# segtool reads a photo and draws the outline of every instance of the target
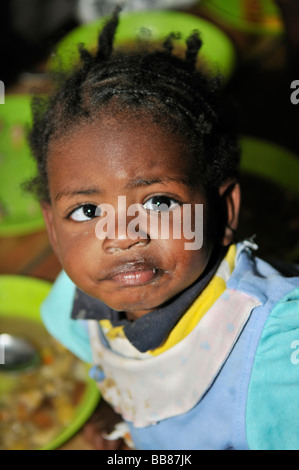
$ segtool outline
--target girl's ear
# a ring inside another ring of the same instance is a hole
[[[48,234],[49,239],[52,247],[56,255],[58,254],[58,249],[56,232],[53,219],[53,213],[51,204],[46,202],[42,202],[44,203],[41,203],[41,208],[45,222]]]
[[[234,179],[230,179],[220,186],[219,191],[219,195],[222,201],[222,207],[224,207],[225,213],[225,221],[224,219],[225,226],[223,232],[223,236],[221,242],[223,246],[227,246],[234,241],[234,236],[238,226],[240,206],[241,200],[241,193],[240,184]]]

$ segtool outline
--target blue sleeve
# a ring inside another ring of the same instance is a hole
[[[41,306],[41,313],[42,319],[49,333],[54,337],[68,349],[85,362],[92,363],[92,357],[86,321],[82,320],[72,320],[71,315],[76,287],[63,270],[56,280],[49,294]]]
[[[248,442],[250,449],[259,450],[299,450],[299,287],[279,301],[273,309],[265,325],[257,351],[248,392],[246,419],[246,429]]]

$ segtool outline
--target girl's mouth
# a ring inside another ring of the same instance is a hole
[[[157,269],[154,268],[152,269],[137,270],[135,271],[123,272],[115,275],[110,278],[113,281],[123,286],[138,286],[146,284],[152,281],[157,277],[158,273]]]
[[[157,279],[161,274],[161,270],[145,262],[140,262],[132,261],[134,262],[129,262],[116,266],[106,273],[103,279],[112,281],[121,286],[139,286],[147,284]]]

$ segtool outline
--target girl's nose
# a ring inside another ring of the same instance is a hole
[[[103,249],[109,253],[113,253],[127,250],[132,248],[133,247],[145,246],[149,243],[149,239],[141,239],[139,238],[134,240],[128,237],[129,238],[123,239],[116,238],[112,240],[112,239],[105,238],[103,245]]]
[[[104,240],[102,245],[104,250],[109,253],[115,253],[115,252],[128,250],[134,247],[142,247],[146,246],[150,242],[150,238],[147,233],[140,230],[138,232],[131,230],[128,225],[125,233],[121,232],[119,234],[116,227],[116,235],[112,237],[107,234],[107,236]]]

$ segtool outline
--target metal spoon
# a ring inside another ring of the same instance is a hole
[[[21,337],[15,336],[8,334],[0,334],[0,371],[19,371],[36,366],[40,363],[40,357],[38,352],[34,346],[26,339]]]

